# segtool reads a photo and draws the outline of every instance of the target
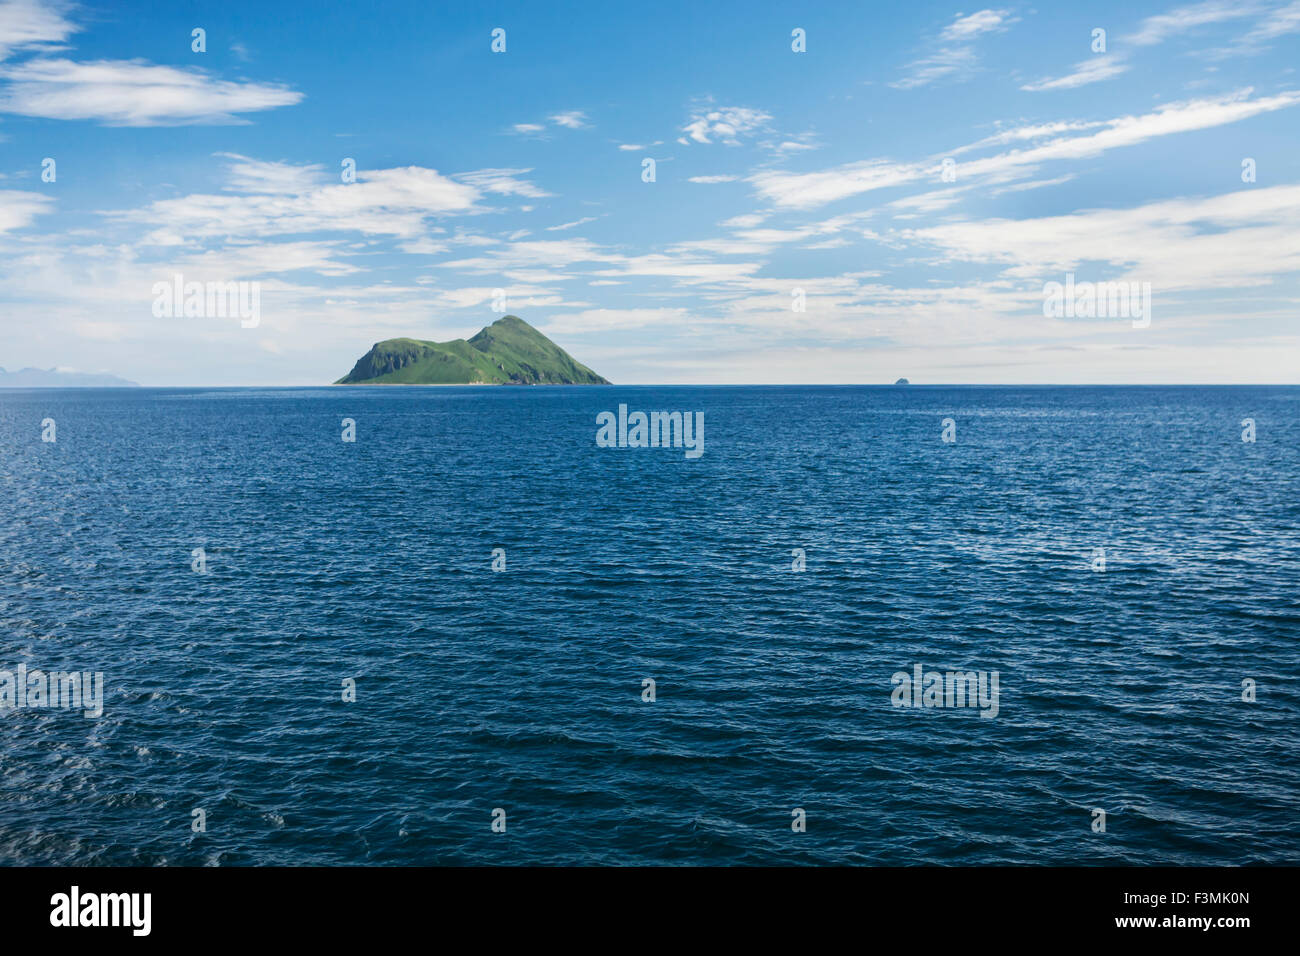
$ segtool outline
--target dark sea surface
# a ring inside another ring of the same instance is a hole
[[[1300,864],[1300,387],[909,387],[584,387],[52,390],[0,390],[0,667],[103,671],[104,715],[27,707],[0,711],[0,864]],[[633,410],[703,411],[706,453],[690,461],[679,448],[597,448],[595,416],[624,402]],[[894,707],[892,674],[924,669],[999,672],[1000,710]],[[356,419],[356,443],[340,441],[342,418]],[[43,418],[56,420],[57,443],[41,442]],[[957,443],[941,442],[942,419],[956,421]],[[1255,419],[1258,441],[1242,442],[1242,419]],[[493,808],[506,810],[506,833],[491,831]],[[807,833],[792,832],[793,809],[806,810]],[[191,832],[193,809],[205,810],[207,832]],[[342,701],[344,679],[356,679],[357,702]],[[1093,809],[1106,810],[1106,832],[1093,832]],[[643,679],[656,681],[656,701],[642,701]],[[806,571],[791,570],[795,548],[806,550]],[[506,570],[492,571],[494,548],[505,549]],[[1241,700],[1245,679],[1257,682],[1255,702]],[[208,572],[190,567],[201,546]]]

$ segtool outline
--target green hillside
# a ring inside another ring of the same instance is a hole
[[[390,339],[375,344],[337,384],[611,384],[575,359],[517,316],[508,315],[491,324],[468,340],[461,339],[440,343],[404,338]]]

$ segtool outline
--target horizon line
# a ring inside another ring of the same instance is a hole
[[[165,385],[149,385],[134,383],[119,385],[0,385],[0,391],[49,390],[96,390],[127,391],[147,389],[306,389],[407,388],[508,388],[523,389],[564,387],[589,389],[616,388],[949,388],[957,387],[978,388],[1201,388],[1300,387],[1300,382],[1240,382],[1220,383],[1196,382],[1061,383],[1039,382],[1023,383],[1011,382],[857,383],[853,382],[833,383],[792,382],[784,383],[667,383],[642,382],[632,383],[582,384],[576,383],[389,383],[219,384],[200,383]]]

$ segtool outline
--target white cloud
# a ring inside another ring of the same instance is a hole
[[[903,198],[889,203],[891,209],[904,210],[904,214],[895,214],[895,218],[912,218],[911,213],[930,213],[945,209],[959,202],[966,187],[950,187]]]
[[[422,237],[418,239],[400,244],[399,248],[404,252],[415,255],[435,255],[443,253],[450,248],[450,243],[443,241],[436,241],[429,237]]]
[[[971,47],[957,47],[942,50],[937,53],[915,61],[907,66],[908,74],[888,85],[898,89],[909,89],[928,85],[938,80],[960,73],[972,71],[979,59]]]
[[[587,126],[587,119],[586,115],[583,111],[575,110],[568,110],[550,116],[550,120],[557,125],[571,129],[583,128]]]
[[[579,110],[568,110],[558,112],[547,117],[547,121],[552,125],[570,129],[577,129],[586,128],[590,125],[584,112]],[[510,127],[509,132],[519,135],[540,138],[549,138],[547,125],[540,122],[532,123],[517,123]]]
[[[454,178],[486,192],[508,195],[515,195],[533,198],[540,198],[552,195],[530,182],[516,177],[531,172],[531,169],[485,169],[463,174],[457,174]]]
[[[1111,149],[1132,146],[1156,137],[1220,126],[1300,104],[1300,91],[1285,91],[1271,96],[1251,99],[1252,90],[1248,88],[1234,94],[1167,104],[1148,114],[1122,117],[1110,121],[1101,129],[1087,135],[1060,138],[1029,149],[963,164],[963,170],[982,172],[1012,166],[1024,166],[1049,160],[1090,158]]]
[[[577,334],[654,326],[677,326],[690,318],[689,310],[682,308],[653,308],[611,309],[599,308],[575,312],[558,314],[549,319],[542,327],[547,334]]]
[[[782,244],[795,243],[808,239],[833,236],[851,224],[858,217],[840,216],[823,221],[787,229],[761,228],[754,226],[744,226],[735,229],[733,235],[721,238],[700,240],[689,240],[673,244],[667,249],[671,253],[692,256],[702,253],[729,256],[764,256]]]
[[[64,15],[68,8],[66,4],[56,2],[43,4],[35,0],[0,0],[0,62],[14,52],[35,50],[46,52],[56,48],[69,36],[79,28],[68,20]]]
[[[258,160],[232,153],[216,154],[234,161],[230,166],[230,180],[226,188],[231,191],[246,193],[269,193],[300,194],[325,183],[324,167],[317,164],[309,165],[297,165],[281,162],[271,162]]]
[[[947,26],[941,34],[941,39],[946,42],[957,42],[974,38],[984,33],[1005,28],[1007,24],[1015,21],[1008,19],[1009,11],[986,9],[967,16],[958,15],[954,22]]]
[[[419,167],[405,167],[383,170],[359,170],[355,184],[313,182],[311,172],[316,167],[304,167],[304,176],[296,177],[278,164],[264,164],[238,157],[232,166],[231,188],[252,187],[255,191],[238,194],[193,194],[174,199],[159,200],[139,209],[110,213],[112,219],[160,226],[145,242],[226,237],[240,238],[315,232],[354,232],[414,239],[426,234],[426,217],[475,212],[482,194],[479,186],[447,178],[435,170]],[[480,179],[482,188],[510,188],[512,170],[488,170],[458,178]]]
[[[1239,0],[1210,0],[1202,3],[1182,7],[1144,19],[1134,33],[1122,38],[1121,43],[1137,47],[1157,45],[1172,37],[1186,33],[1202,26],[1220,23],[1257,14],[1261,9],[1258,4]],[[1112,52],[1080,61],[1071,73],[1055,78],[1046,78],[1020,86],[1024,91],[1042,91],[1073,88],[1105,80],[1126,72],[1131,68],[1123,53]],[[1257,41],[1267,40],[1290,29],[1289,23],[1294,15],[1296,28],[1300,30],[1300,1],[1291,5],[1296,9],[1293,15],[1291,8],[1273,12],[1266,21],[1233,49],[1239,52]]]
[[[53,201],[48,197],[37,193],[18,191],[0,191],[0,233],[24,227],[32,222],[40,214],[48,211]]]
[[[1167,104],[1149,114],[1122,117],[1106,122],[1096,131],[1081,135],[1053,137],[1034,146],[960,163],[959,174],[964,178],[975,176],[1006,176],[1027,171],[1039,163],[1096,157],[1108,150],[1131,146],[1160,136],[1220,126],[1300,103],[1300,91],[1287,91],[1263,98],[1250,99],[1250,88],[1233,95]],[[826,170],[807,173],[763,171],[748,178],[761,197],[782,207],[810,208],[869,191],[906,184],[938,174],[938,159],[907,163],[876,159],[846,164]]]
[[[564,231],[594,221],[596,217],[585,217],[577,220],[554,226],[547,227],[547,231]]]
[[[944,78],[968,76],[973,73],[979,61],[973,42],[982,35],[1002,31],[1018,20],[1007,10],[985,9],[970,15],[958,14],[954,21],[943,29],[936,40],[942,46],[935,52],[907,64],[905,76],[888,84],[897,89],[910,89],[928,85]]]
[[[551,269],[564,268],[579,262],[609,261],[613,258],[586,239],[575,238],[513,242],[501,248],[493,248],[486,256],[440,263],[443,268],[490,274],[510,269],[531,268],[544,268]]]
[[[233,82],[215,79],[202,71],[153,65],[140,60],[79,62],[63,59],[36,59],[0,69],[0,78],[10,82],[0,95],[0,112],[63,120],[96,120],[111,126],[163,126],[202,123],[243,123],[236,115],[300,103],[304,95],[281,85]]]
[[[1129,65],[1115,54],[1098,54],[1091,58],[1078,62],[1071,73],[1054,79],[1048,78],[1022,85],[1020,89],[1033,92],[1060,89],[1069,89],[1105,80],[1123,73],[1130,69]]]
[[[734,216],[718,224],[725,228],[733,229],[752,228],[761,224],[768,217],[764,214],[745,214]]]
[[[249,277],[302,270],[307,270],[321,275],[338,276],[358,272],[356,267],[337,258],[342,249],[338,242],[288,242],[233,244],[222,248],[171,258],[164,264],[141,267],[151,269],[158,279],[167,279],[173,270],[182,272],[187,278],[196,281],[224,281],[233,276]]]
[[[1226,289],[1267,283],[1282,275],[1300,272],[1300,234],[1292,227],[1300,211],[1300,185],[1240,190],[1207,199],[1175,199],[1122,210],[1089,210],[1066,215],[1016,220],[997,219],[946,224],[905,233],[906,237],[938,247],[948,259],[1003,264],[1009,275],[1039,282],[1090,263],[1106,263],[1112,268],[1099,277],[1107,280],[1123,278],[1152,282],[1153,295],[1188,290]]]
[[[819,172],[795,173],[780,171],[764,171],[751,176],[748,180],[763,199],[780,206],[810,208],[865,192],[904,184],[916,180],[922,173],[922,166],[915,164],[901,164],[881,159],[850,163]]]
[[[684,285],[707,285],[712,283],[741,281],[750,277],[762,267],[761,262],[723,263],[688,255],[668,255],[656,253],[630,257],[609,257],[613,262],[612,267],[595,270],[592,274],[603,277],[632,276],[671,278]]]
[[[696,109],[681,130],[685,135],[677,140],[683,144],[689,143],[710,144],[716,139],[727,145],[734,146],[740,145],[741,139],[755,132],[766,128],[773,116],[761,110],[744,107],[728,107],[717,109]]]
[[[1046,187],[1063,184],[1076,178],[1075,174],[1067,174],[1053,179],[1030,181],[1006,186],[992,190],[992,195],[996,196],[1011,193],[1021,192]]]
[[[582,238],[519,241],[493,248],[482,256],[439,263],[440,267],[461,272],[498,275],[527,270],[548,270],[558,279],[615,279],[633,276],[665,278],[690,286],[745,279],[762,267],[760,262],[716,262],[710,256],[724,245],[730,245],[729,255],[747,245],[751,249],[769,248],[788,234],[743,237],[735,239],[676,244],[668,252],[631,256],[611,251]],[[815,226],[798,235],[825,234]]]
[[[1273,11],[1257,26],[1242,39],[1248,46],[1267,42],[1287,34],[1300,32],[1300,0],[1296,0],[1285,7]]]
[[[994,145],[1000,145],[1044,138],[1050,136],[1099,128],[1107,125],[1105,121],[1056,121],[1009,127],[976,142],[950,151],[950,156]]]
[[[1124,42],[1137,46],[1156,45],[1173,36],[1187,32],[1201,26],[1252,15],[1258,12],[1259,7],[1254,3],[1237,0],[1210,0],[1202,3],[1176,8],[1166,13],[1145,18],[1135,33],[1123,38]]]
[[[436,304],[444,308],[455,309],[473,308],[486,305],[501,292],[505,293],[508,308],[519,308],[531,298],[533,306],[557,304],[563,300],[550,295],[547,289],[527,284],[513,284],[515,285],[465,287],[453,289],[439,289],[434,292]]]
[[[712,184],[727,183],[737,181],[741,177],[734,175],[705,175],[701,176],[689,177],[688,181],[692,183],[703,184]]]

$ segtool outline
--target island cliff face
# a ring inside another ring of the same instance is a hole
[[[517,316],[507,315],[488,326],[468,340],[461,339],[440,343],[404,338],[386,340],[375,344],[337,384],[610,384],[607,380],[575,360],[545,336]]]

